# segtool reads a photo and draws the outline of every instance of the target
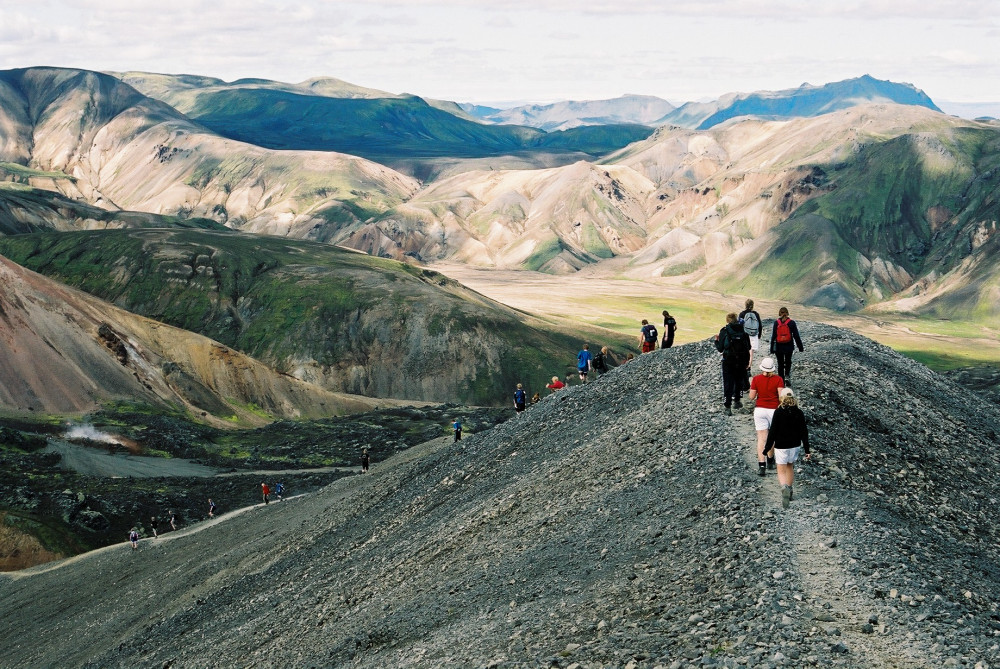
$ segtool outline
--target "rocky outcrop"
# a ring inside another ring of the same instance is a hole
[[[807,352],[794,355],[795,386],[810,426],[814,461],[798,466],[795,498],[783,512],[773,474],[759,479],[752,467],[755,434],[748,411],[727,417],[720,409],[718,355],[708,340],[647,354],[592,383],[551,394],[518,418],[454,444],[427,445],[288,504],[257,508],[173,541],[143,542],[137,554],[119,545],[40,573],[0,579],[0,597],[19,614],[0,618],[0,654],[13,665],[155,666],[227,666],[235,659],[258,666],[613,666],[638,668],[703,666],[991,666],[1000,661],[996,643],[1000,531],[993,520],[993,500],[1000,496],[1000,456],[993,447],[1000,425],[995,407],[887,348],[833,327],[799,322]]]

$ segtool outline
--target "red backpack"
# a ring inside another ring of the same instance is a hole
[[[780,319],[777,321],[776,340],[777,343],[788,343],[792,341],[790,329],[788,325],[789,319]]]

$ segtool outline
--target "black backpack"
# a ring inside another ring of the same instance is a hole
[[[748,362],[749,344],[749,340],[745,332],[741,329],[734,329],[727,327],[724,332],[723,339],[723,358],[728,361],[745,363]]]
[[[645,341],[650,342],[656,342],[658,338],[658,332],[655,326],[649,323],[644,329],[645,333]]]
[[[606,368],[605,356],[604,356],[603,352],[599,352],[594,355],[592,362],[592,365],[594,369],[600,372],[604,372]]]

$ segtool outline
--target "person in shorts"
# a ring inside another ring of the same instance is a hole
[[[806,460],[810,460],[810,451],[807,428],[804,414],[798,406],[797,400],[790,388],[780,389],[780,405],[773,414],[765,445],[765,454],[773,450],[777,468],[777,476],[781,487],[782,507],[787,509],[793,496],[794,464],[797,460],[800,448],[804,451]]]
[[[578,371],[579,377],[582,383],[586,383],[588,374],[592,367],[593,357],[589,350],[589,344],[583,344],[583,348],[578,354]]]
[[[761,373],[752,379],[748,398],[756,401],[754,412],[754,422],[757,435],[757,449],[758,471],[759,476],[764,476],[767,468],[775,468],[774,458],[768,460],[764,454],[764,449],[773,414],[779,405],[779,389],[784,387],[783,379],[775,374],[775,363],[773,358],[765,357],[760,362],[760,369]]]
[[[646,318],[641,320],[642,327],[640,332],[639,339],[641,349],[641,353],[645,353],[652,352],[656,348],[658,333],[654,325],[650,324]]]
[[[129,536],[129,540],[133,551],[138,549],[139,536],[138,532],[134,526],[130,531]]]

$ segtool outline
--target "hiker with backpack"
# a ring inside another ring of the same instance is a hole
[[[655,350],[658,337],[658,332],[654,325],[650,324],[647,319],[641,319],[642,326],[639,338],[641,353],[647,353]]]
[[[736,409],[742,408],[741,397],[743,385],[750,358],[749,340],[735,313],[729,313],[726,318],[727,323],[715,337],[715,347],[722,355],[722,370],[724,401],[724,411],[726,415],[732,415],[731,405],[735,402]]]
[[[587,376],[592,366],[592,359],[593,357],[589,350],[589,344],[584,344],[582,349],[578,354],[578,373],[582,383],[587,383]]]
[[[608,346],[603,346],[598,353],[595,354],[592,361],[592,368],[600,375],[604,375],[610,371],[609,362],[613,364],[613,359]]]
[[[754,423],[757,436],[757,448],[758,476],[765,476],[767,468],[774,469],[775,465],[775,458],[767,458],[764,453],[769,430],[771,426],[773,414],[779,405],[779,392],[784,386],[782,378],[775,374],[775,364],[772,357],[764,357],[759,364],[761,373],[752,379],[748,398],[756,401],[754,411]]]
[[[778,315],[778,319],[774,322],[771,339],[770,350],[777,360],[777,373],[783,380],[785,386],[791,387],[790,374],[792,353],[796,346],[800,353],[804,350],[795,321],[789,318],[789,310],[785,307],[780,307]]]
[[[793,496],[794,465],[798,457],[800,445],[804,451],[806,460],[810,460],[810,451],[808,439],[808,431],[804,415],[798,405],[792,389],[782,387],[779,391],[780,401],[779,406],[774,412],[765,445],[765,455],[773,451],[776,463],[778,480],[781,487],[782,507],[787,509]]]
[[[526,409],[526,394],[521,383],[518,383],[514,395],[514,406],[517,417]]]
[[[664,319],[664,326],[665,330],[661,347],[664,349],[672,347],[677,326],[676,320],[671,316],[667,310],[662,311]]]
[[[759,313],[754,310],[754,300],[748,298],[745,303],[745,308],[739,315],[739,320],[744,327],[744,329],[750,339],[751,351],[751,355],[758,349],[760,338],[762,321]]]

